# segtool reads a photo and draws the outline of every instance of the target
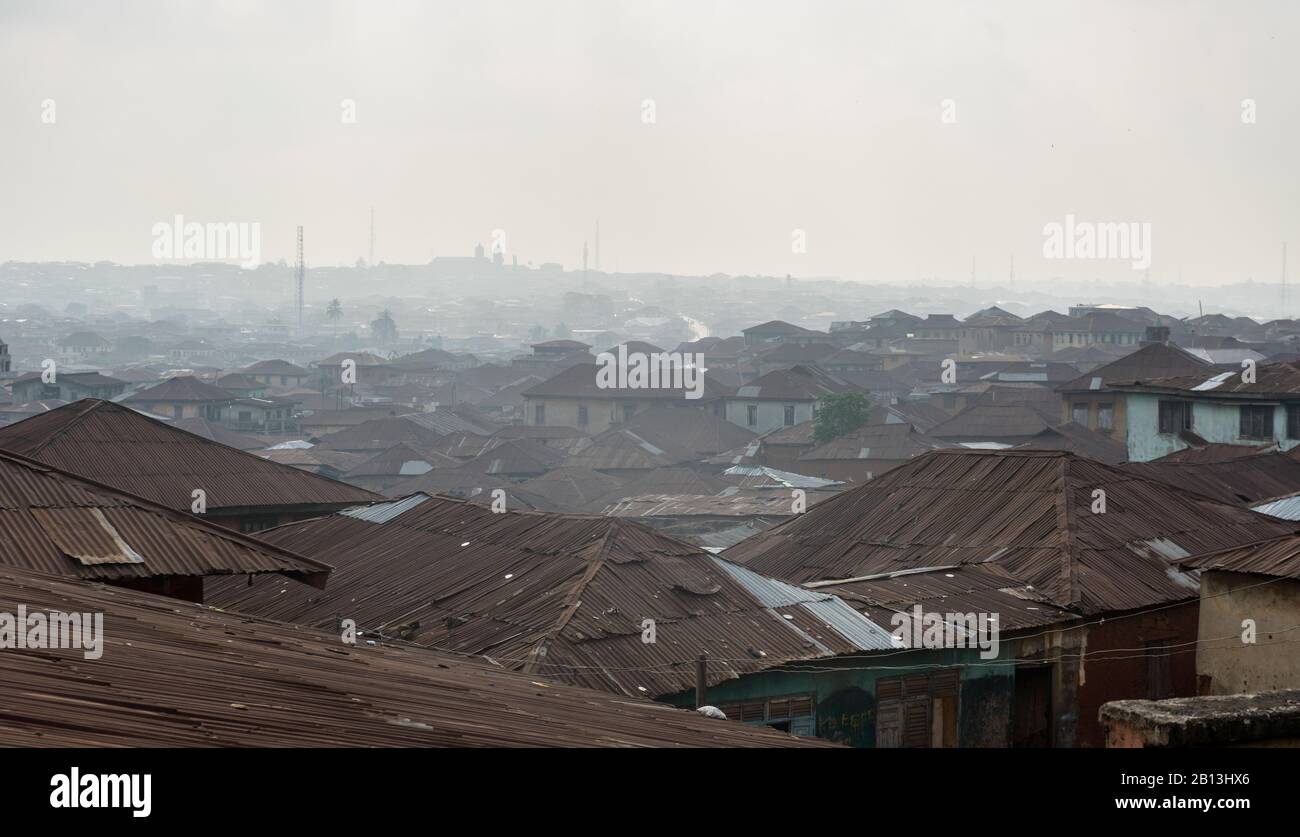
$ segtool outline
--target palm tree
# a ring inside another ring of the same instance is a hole
[[[373,338],[381,345],[395,343],[398,337],[398,330],[389,310],[386,309],[380,313],[379,317],[370,324]]]
[[[326,313],[327,318],[333,323],[333,338],[337,344],[337,321],[342,318],[344,312],[342,308],[341,302],[338,298],[334,298],[329,302]]]

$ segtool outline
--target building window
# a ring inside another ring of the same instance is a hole
[[[1097,429],[1102,432],[1110,432],[1114,430],[1114,403],[1098,403],[1098,416]]]
[[[756,405],[749,405],[746,407],[747,413],[747,425],[751,427],[757,426],[758,413],[758,409]]]
[[[1159,404],[1159,432],[1163,434],[1175,434],[1192,429],[1192,406],[1189,402],[1161,400]]]
[[[534,409],[534,425],[545,425],[545,409],[544,405],[536,405]]]
[[[1072,409],[1072,421],[1086,427],[1088,425],[1089,407],[1088,403],[1075,403]]]
[[[959,674],[955,669],[941,672],[882,679],[876,681],[877,712],[876,725],[876,747],[956,747],[958,742]]]
[[[1292,439],[1300,439],[1300,404],[1287,405],[1287,438]]]
[[[795,422],[795,407],[792,405],[784,405],[784,424],[787,426],[793,426]]]
[[[630,420],[634,415],[636,411],[635,405],[629,404],[624,404],[622,407],[622,412],[623,420],[626,421]]]
[[[746,723],[763,724],[794,734],[812,737],[818,733],[815,722],[815,697],[811,695],[796,695],[721,705],[717,707],[731,720],[738,720]]]
[[[578,415],[577,419],[579,427],[586,427],[589,421],[588,412],[588,408],[584,405],[578,406]]]
[[[1271,440],[1274,434],[1274,407],[1266,405],[1246,405],[1239,408],[1239,436],[1246,439]]]
[[[1173,696],[1170,643],[1164,640],[1145,643],[1144,650],[1148,667],[1147,677],[1148,681],[1148,700],[1160,700]]]

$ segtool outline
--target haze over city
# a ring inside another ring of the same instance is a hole
[[[184,823],[250,787],[270,789],[293,826],[349,813],[424,822],[437,805],[511,820],[506,794],[570,813],[611,801],[650,833],[670,775],[715,792],[728,824],[774,804],[752,794],[754,765],[655,764],[682,749],[834,749],[877,778],[873,806],[975,822],[995,781],[1040,824],[1116,809],[1286,809],[1294,774],[1275,754],[1300,744],[1300,59],[1300,2],[1265,0],[0,0],[0,747],[24,748],[5,777],[4,800],[42,812],[98,808]],[[810,799],[843,773],[830,753],[781,764]],[[635,749],[633,765],[576,752],[538,772],[515,749]],[[1027,762],[1017,750],[1143,749],[1096,762],[1083,753]]]
[[[718,3],[168,2],[102,4],[10,1],[0,4],[0,168],[8,195],[0,214],[0,260],[150,262],[151,226],[179,214],[199,222],[259,222],[265,260],[293,259],[295,226],[309,229],[311,265],[351,264],[367,255],[370,207],[376,210],[376,258],[417,265],[437,255],[463,255],[501,229],[510,257],[577,268],[600,219],[601,269],[686,274],[830,276],[881,281],[953,280],[992,283],[1015,273],[1024,279],[1142,280],[1125,260],[1053,262],[1042,257],[1043,227],[1070,214],[1087,221],[1151,223],[1153,281],[1196,285],[1280,279],[1282,241],[1300,241],[1296,184],[1300,10],[1285,1],[1234,5],[1208,2]],[[355,124],[339,119],[344,99],[355,102]],[[57,104],[56,123],[40,120],[45,100]],[[1244,99],[1255,100],[1255,122],[1243,122]],[[795,230],[803,231],[807,252],[791,251]]]

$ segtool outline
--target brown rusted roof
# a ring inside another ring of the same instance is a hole
[[[706,457],[739,447],[756,438],[756,434],[704,409],[689,407],[653,407],[637,413],[620,426],[624,429],[630,431],[662,448],[672,446],[699,457]]]
[[[599,510],[590,507],[599,498],[619,490],[624,483],[622,479],[586,468],[560,467],[521,483],[519,489],[547,498],[552,509],[570,512],[593,512]]]
[[[806,452],[799,457],[800,461],[881,459],[892,460],[903,460],[912,458],[934,449],[948,447],[949,443],[917,431],[909,423],[867,425]]]
[[[466,471],[514,477],[528,477],[541,475],[559,466],[565,459],[565,455],[544,445],[525,438],[502,441],[460,466]]]
[[[1290,534],[1284,536],[1223,550],[1197,555],[1180,562],[1183,567],[1200,570],[1217,570],[1264,575],[1277,578],[1300,579],[1300,535]]]
[[[930,435],[946,439],[1009,439],[1020,440],[1037,435],[1052,427],[1054,423],[1047,415],[1027,404],[993,404],[977,403],[963,410],[948,420],[930,429]]]
[[[502,477],[488,475],[478,471],[467,470],[463,468],[437,469],[428,473],[405,480],[384,491],[386,497],[402,497],[416,492],[420,492],[458,497],[464,499],[471,499],[496,488],[507,489],[515,484]]]
[[[370,630],[407,633],[416,644],[488,657],[510,667],[553,676],[575,684],[645,696],[673,695],[693,687],[695,656],[703,650],[711,654],[710,681],[714,683],[790,661],[819,658],[860,650],[892,648],[888,632],[855,614],[831,595],[799,590],[715,559],[700,549],[625,520],[599,516],[492,511],[463,501],[417,496],[266,531],[264,538],[336,561],[335,575],[324,594],[304,595],[295,585],[214,583],[209,600],[223,607],[317,627],[332,625],[339,614]],[[774,609],[779,604],[831,609],[849,619],[839,629],[824,624],[815,636],[793,628]],[[642,642],[642,619],[656,620],[657,642]]]
[[[1255,381],[1248,383],[1243,380],[1243,369],[1238,369],[1222,372],[1211,366],[1198,374],[1131,382],[1115,382],[1111,388],[1128,390],[1187,394],[1194,393],[1196,397],[1217,398],[1231,398],[1290,397],[1300,393],[1300,361],[1257,365]]]
[[[1185,431],[1179,434],[1180,438],[1191,446],[1149,461],[1154,464],[1184,464],[1218,462],[1233,460],[1262,453],[1270,453],[1278,450],[1277,442],[1266,442],[1255,445],[1246,445],[1226,443],[1209,443],[1189,431]]]
[[[316,448],[301,449],[296,448],[257,451],[256,455],[275,462],[314,472],[323,469],[341,474],[365,462],[366,456],[362,454],[323,450]]]
[[[1064,452],[939,450],[923,455],[814,507],[805,514],[726,550],[724,556],[759,571],[797,583],[854,577],[922,567],[993,563],[1049,598],[1056,605],[1087,614],[1127,610],[1194,597],[1197,582],[1175,572],[1171,560],[1246,543],[1291,531],[1292,524],[1176,489],[1165,484]],[[1104,491],[1106,513],[1092,513],[1097,489]]]
[[[619,425],[593,437],[591,444],[569,458],[568,464],[598,470],[641,470],[659,468],[687,462],[697,458],[690,452],[674,444],[657,444]]]
[[[172,427],[119,404],[92,399],[85,399],[0,429],[0,447],[179,510],[190,510],[195,489],[205,490],[208,512],[224,508],[319,506],[329,510],[376,499],[377,495],[318,475],[279,464]]]
[[[1018,446],[1017,449],[1056,450],[1068,451],[1107,464],[1116,465],[1127,461],[1127,447],[1124,441],[1086,427],[1074,422],[1068,422],[1048,429]]]
[[[239,371],[246,375],[261,375],[294,376],[298,377],[309,376],[313,374],[310,370],[281,359],[259,361]]]
[[[176,427],[185,431],[224,445],[246,451],[259,450],[267,446],[262,441],[252,436],[238,433],[199,417],[175,420],[171,422],[171,426]]]
[[[320,438],[319,445],[322,449],[364,453],[377,453],[385,450],[400,442],[422,450],[432,450],[438,441],[440,434],[404,417],[386,417],[369,420],[355,426],[344,429]]]
[[[654,494],[711,496],[720,494],[733,487],[733,483],[712,475],[684,467],[666,467],[643,472],[605,494],[601,499],[607,503],[621,498]]]
[[[737,399],[816,401],[833,394],[863,392],[860,388],[816,367],[797,365],[790,368],[771,371],[739,387],[733,397]]]
[[[213,402],[230,401],[235,398],[231,393],[191,376],[180,376],[168,379],[157,385],[138,392],[124,399],[124,403],[183,402]]]
[[[179,512],[104,485],[11,453],[0,451],[0,556],[0,564],[84,579],[124,580],[173,576],[203,576],[221,574],[284,573],[321,586],[331,567],[204,520],[201,516]]]
[[[616,517],[639,518],[740,517],[784,518],[794,514],[793,502],[789,494],[758,490],[747,490],[720,496],[706,496],[687,494],[666,494],[630,495],[610,503],[603,509],[603,514]],[[805,502],[810,506],[819,499],[827,496],[825,492],[814,492],[806,497]]]
[[[1061,392],[1107,390],[1109,383],[1123,381],[1145,381],[1179,375],[1199,375],[1201,380],[1214,372],[1214,367],[1205,361],[1191,355],[1179,348],[1161,343],[1155,343],[1139,349],[1119,359],[1092,370],[1060,387]]]
[[[455,468],[461,466],[461,461],[432,450],[426,451],[417,450],[406,443],[397,443],[360,463],[346,473],[348,478],[374,476],[416,476],[437,468]]]
[[[1300,491],[1300,461],[1285,454],[1274,452],[1241,456],[1235,459],[1203,462],[1130,462],[1120,466],[1124,471],[1235,505],[1251,504]],[[1242,448],[1243,453],[1250,453],[1250,448]]]
[[[521,394],[526,398],[575,398],[614,399],[627,398],[642,400],[680,401],[684,404],[691,404],[693,400],[686,397],[689,391],[685,388],[667,386],[656,388],[605,387],[598,386],[598,373],[602,366],[597,363],[580,363],[569,367],[552,377],[525,390]],[[727,394],[728,390],[707,374],[703,374],[702,398],[711,399]]]
[[[467,431],[457,431],[440,437],[429,449],[462,460],[470,459],[480,454],[493,444],[492,437],[485,436]]]
[[[103,613],[103,656],[89,661],[83,649],[9,649],[0,654],[0,745],[86,747],[155,746],[214,747],[435,746],[464,747],[682,747],[833,746],[828,742],[701,715],[654,702],[564,685],[537,674],[521,674],[455,656],[402,645],[343,644],[337,630],[315,631],[129,590],[60,579],[11,568],[0,568],[0,611]]]
[[[920,605],[925,612],[997,614],[999,630],[1005,632],[1045,626],[1078,619],[1078,615],[1056,606],[1031,586],[1024,584],[996,564],[935,568],[839,582],[820,582],[814,589],[833,593],[880,624],[891,624],[894,615]]]

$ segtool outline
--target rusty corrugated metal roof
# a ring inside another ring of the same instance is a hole
[[[189,511],[196,488],[204,490],[209,513],[225,508],[291,507],[322,507],[327,511],[380,498],[371,492],[235,449],[167,425],[118,404],[86,398],[50,412],[0,428],[0,447],[174,509]]]
[[[1182,566],[1198,570],[1221,570],[1300,580],[1300,536],[1288,535],[1282,537],[1190,557],[1180,562]]]
[[[1248,448],[1243,450],[1243,455],[1233,459],[1199,462],[1130,462],[1119,466],[1122,470],[1235,505],[1252,504],[1300,491],[1300,461],[1282,453],[1254,453]]]
[[[909,612],[914,605],[921,605],[925,612],[996,614],[1000,631],[1015,631],[1078,620],[1078,615],[1055,605],[1031,586],[1024,584],[995,564],[937,568],[870,579],[818,584],[816,589],[833,593],[880,624],[890,625],[893,614]]]
[[[201,576],[230,574],[281,573],[322,586],[330,566],[201,519],[19,456],[0,451],[0,564],[85,579],[122,580],[170,576]]]
[[[662,696],[693,688],[695,655],[708,652],[710,682],[716,683],[787,662],[878,648],[859,642],[872,628],[864,622],[848,637],[827,621],[796,631],[753,590],[699,548],[626,521],[600,516],[510,512],[494,514],[488,508],[440,496],[420,501],[393,501],[388,515],[377,506],[262,532],[268,540],[330,560],[337,567],[326,592],[308,594],[298,586],[256,581],[252,585],[217,582],[210,586],[209,600],[226,608],[316,627],[332,626],[338,617],[352,618],[364,629],[404,635],[417,644],[488,657],[510,667],[546,674],[573,683],[635,695]],[[656,621],[656,642],[642,642],[644,619]],[[827,592],[798,593],[823,602],[836,598]],[[811,624],[817,617],[809,610],[803,617]]]
[[[0,746],[67,746],[310,747],[343,746],[568,747],[833,746],[828,742],[722,720],[652,702],[578,688],[419,648],[343,643],[337,633],[318,632],[134,591],[61,579],[0,566],[0,611],[13,612],[22,604],[30,612],[103,613],[102,656],[88,661],[82,649],[9,649],[0,654]]]
[[[1292,525],[1064,452],[939,450],[924,455],[810,509],[807,513],[740,543],[723,553],[724,557],[776,577],[798,583],[848,578],[913,568],[994,563],[1059,606],[1085,614],[1132,609],[1190,598],[1197,583],[1175,570],[1170,558],[1248,543],[1292,531]],[[1091,513],[1098,489],[1105,491],[1106,513]]]

